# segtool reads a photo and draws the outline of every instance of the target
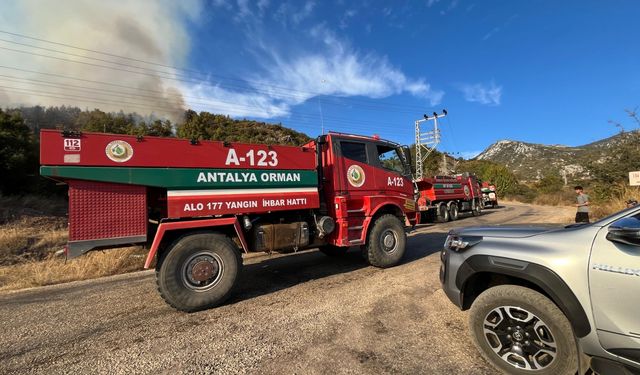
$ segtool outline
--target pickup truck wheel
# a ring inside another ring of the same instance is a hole
[[[569,321],[559,308],[545,296],[529,288],[512,285],[501,285],[489,289],[478,296],[471,307],[469,321],[474,343],[484,358],[501,372],[512,374],[573,375],[577,372],[579,358],[576,341]]]
[[[326,245],[319,247],[320,252],[321,252],[328,256],[332,257],[336,257],[345,255],[347,253],[348,247],[343,247],[332,245]]]
[[[369,233],[365,251],[366,258],[369,264],[376,267],[385,268],[396,265],[401,259],[405,253],[406,239],[406,235],[402,223],[398,217],[390,214],[380,216],[374,223]]]
[[[452,203],[450,207],[449,208],[449,216],[451,221],[454,221],[458,219],[459,215],[458,205],[456,203]]]
[[[156,280],[158,289],[163,299],[171,306],[181,311],[192,312],[214,307],[225,301],[235,285],[241,270],[242,264],[240,253],[231,239],[222,234],[202,233],[184,235],[176,240],[160,258],[156,267]]]

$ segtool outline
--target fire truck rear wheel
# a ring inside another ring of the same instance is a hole
[[[458,219],[459,215],[458,205],[456,203],[452,203],[450,207],[449,208],[449,216],[451,221],[454,221]]]
[[[394,215],[387,214],[381,216],[374,222],[369,234],[365,252],[366,258],[369,264],[376,267],[385,268],[397,265],[404,255],[406,243],[406,235],[402,223],[399,218]]]
[[[439,222],[444,223],[449,221],[450,219],[449,211],[447,207],[444,203],[442,203],[437,206],[437,217]]]
[[[225,235],[210,233],[196,233],[182,236],[176,240],[160,258],[156,267],[156,280],[159,292],[164,300],[170,305],[178,310],[192,312],[214,307],[225,301],[233,289],[241,271],[242,265],[241,255],[233,241]]]
[[[472,207],[472,215],[475,216],[480,216],[481,214],[482,208],[482,204],[479,203],[474,200]]]

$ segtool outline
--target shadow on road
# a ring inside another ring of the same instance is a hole
[[[278,291],[309,281],[351,272],[369,267],[375,272],[376,268],[370,267],[363,258],[359,247],[352,247],[344,256],[329,257],[318,251],[311,251],[283,256],[279,256],[244,266],[241,280],[235,292],[227,304],[231,304]],[[408,238],[406,253],[398,267],[418,260],[440,251],[446,237],[446,232],[439,233],[418,233]]]

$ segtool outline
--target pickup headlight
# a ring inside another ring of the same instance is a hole
[[[483,238],[480,236],[462,236],[453,234],[449,234],[447,238],[444,245],[445,249],[454,251],[458,252],[463,251],[481,242]]]

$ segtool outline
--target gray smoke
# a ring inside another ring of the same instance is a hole
[[[185,107],[182,91],[185,83],[171,78],[176,77],[183,79],[185,73],[175,69],[130,60],[17,37],[0,33],[0,38],[56,50],[64,53],[41,50],[0,41],[0,47],[53,56],[57,59],[0,49],[0,65],[10,67],[0,69],[0,106],[35,105],[74,105],[83,108],[98,108],[105,111],[137,112],[141,114],[151,113],[176,120],[180,117]],[[21,34],[84,48],[161,64],[167,66],[182,66],[191,47],[185,24],[199,16],[201,5],[199,1],[153,1],[23,0],[19,2],[0,2],[0,30]],[[110,83],[112,86],[29,72],[24,70]],[[69,53],[77,55],[113,61],[118,65],[69,55]],[[84,91],[63,85],[83,86]],[[116,69],[98,67],[89,64],[109,66]],[[84,62],[88,64],[65,61],[60,59]],[[135,71],[143,74],[128,72],[121,70]],[[46,81],[47,83],[28,80]]]

